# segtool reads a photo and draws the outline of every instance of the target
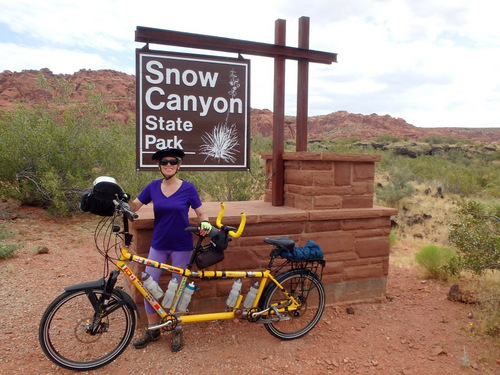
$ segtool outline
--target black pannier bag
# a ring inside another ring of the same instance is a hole
[[[222,261],[224,258],[224,251],[227,247],[229,242],[231,239],[228,234],[228,231],[223,228],[217,235],[212,238],[208,248],[197,256],[195,262],[198,269],[203,269],[211,266]]]
[[[105,176],[101,176],[96,179],[93,184],[93,188],[87,189],[83,191],[80,202],[80,207],[82,211],[102,216],[113,216],[115,208],[113,201],[114,199],[122,197],[124,193],[123,189],[119,186],[114,178]]]

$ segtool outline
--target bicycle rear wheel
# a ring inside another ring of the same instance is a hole
[[[286,311],[289,301],[281,289],[274,283],[269,284],[263,295],[260,306],[262,310],[270,307],[283,308],[285,309],[281,320],[277,321],[277,317],[271,309],[265,327],[273,336],[283,340],[290,340],[298,338],[309,332],[317,323],[321,317],[325,304],[325,290],[318,276],[314,273],[305,269],[293,269],[279,275],[276,279],[289,294],[295,298],[301,305],[296,311]]]
[[[73,370],[90,370],[106,365],[117,357],[125,350],[133,336],[135,327],[136,317],[133,308],[123,300],[120,293],[113,291],[108,304],[100,314],[96,314],[98,307],[98,302],[103,293],[101,289],[83,289],[68,291],[62,294],[53,301],[46,310],[41,320],[39,328],[39,338],[41,346],[48,358],[61,367]]]

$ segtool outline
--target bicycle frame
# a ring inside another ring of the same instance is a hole
[[[168,264],[156,262],[146,258],[129,253],[128,248],[123,246],[121,259],[117,262],[116,267],[119,271],[123,272],[137,289],[151,305],[162,319],[175,314],[175,309],[176,301],[180,298],[189,278],[196,278],[201,279],[208,278],[212,279],[231,278],[260,278],[260,283],[258,291],[252,307],[257,307],[264,289],[268,282],[275,283],[284,293],[290,302],[286,309],[292,311],[300,307],[300,303],[287,293],[279,283],[273,276],[270,269],[262,271],[193,271],[186,269],[174,267]],[[173,302],[170,314],[166,312],[160,304],[126,264],[126,260],[146,265],[162,269],[162,270],[183,275]],[[176,316],[179,323],[186,323],[230,319],[241,317],[243,312],[240,307],[244,295],[240,295],[233,310],[228,312],[204,313],[198,313],[190,315],[180,315]],[[166,322],[150,328],[153,329],[168,325],[171,322]],[[268,312],[255,312],[254,314],[265,316]],[[279,308],[276,312],[283,312],[285,308]]]
[[[150,326],[149,330],[168,326],[174,323],[170,320],[164,320],[169,316],[174,315],[178,323],[187,323],[240,318],[244,315],[241,307],[243,296],[241,293],[232,311],[209,313],[201,313],[176,315],[176,305],[186,286],[188,278],[197,279],[234,279],[255,278],[260,279],[259,288],[252,306],[249,310],[257,307],[266,285],[270,282],[275,284],[284,294],[288,300],[288,306],[273,309],[272,313],[277,314],[286,311],[295,311],[302,305],[282,287],[271,272],[272,261],[264,271],[230,271],[226,270],[218,271],[194,271],[190,269],[194,256],[187,268],[179,268],[130,253],[129,248],[132,237],[128,232],[128,218],[124,215],[125,244],[122,248],[120,258],[116,264],[116,270],[123,272],[148,303],[154,308],[156,312],[164,322],[154,326]],[[178,274],[183,276],[180,282],[169,313],[164,309],[158,301],[142,283],[126,263],[129,260],[144,265],[161,269],[168,272]],[[245,224],[245,217],[242,213],[242,222],[237,231],[228,231],[232,237],[239,237]],[[218,227],[222,227],[221,220],[226,206],[222,203],[220,212],[216,220]],[[255,319],[261,316],[267,316],[270,309],[263,311],[254,311],[251,316]],[[202,243],[200,238],[198,246]]]

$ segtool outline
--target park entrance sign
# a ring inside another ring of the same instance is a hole
[[[156,170],[158,165],[151,160],[152,153],[167,147],[181,148],[187,155],[183,162],[183,169],[192,170],[249,170],[250,124],[250,64],[250,60],[199,55],[174,53],[141,49],[136,49],[136,102],[137,144],[138,148],[136,165],[138,170]]]

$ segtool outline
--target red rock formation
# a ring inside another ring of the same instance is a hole
[[[97,92],[103,93],[104,103],[113,105],[117,108],[109,117],[123,123],[129,118],[135,119],[135,76],[111,70],[100,70],[96,71],[83,69],[73,74],[54,74],[48,69],[41,70],[25,70],[21,72],[4,71],[0,76],[0,110],[13,110],[18,104],[34,105],[50,98],[50,94],[41,89],[38,76],[42,73],[50,85],[55,85],[57,81],[63,79],[73,83],[75,88],[70,97],[72,101],[79,102],[85,99],[83,88],[89,83],[93,83]],[[343,111],[337,111],[327,115],[310,117],[308,121],[308,140],[356,137],[362,140],[369,140],[384,135],[390,134],[400,138],[416,139],[432,135],[449,136],[461,139],[468,139],[487,143],[500,142],[500,128],[487,129],[473,128],[419,128],[407,123],[404,119],[396,118],[386,115],[381,116],[376,114],[367,115],[353,114]],[[272,136],[273,113],[266,109],[251,109],[251,135],[260,134],[267,136]],[[295,139],[295,117],[286,117],[285,122],[285,139]]]

